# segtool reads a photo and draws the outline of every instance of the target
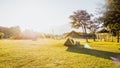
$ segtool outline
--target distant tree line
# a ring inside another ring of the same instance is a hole
[[[0,26],[0,38],[11,38],[19,36],[21,33],[20,27],[19,26],[9,27],[4,27]]]
[[[22,32],[19,26],[10,27],[6,27],[0,26],[0,39],[20,39],[18,40],[23,39],[37,40],[39,38],[54,38],[59,36],[51,35],[53,34],[48,34],[37,32],[27,29],[26,29],[23,31]]]

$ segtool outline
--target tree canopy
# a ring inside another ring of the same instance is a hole
[[[118,40],[117,38],[117,42],[119,42],[119,38],[120,24],[120,0],[106,0],[106,9],[103,15],[102,19],[104,23],[104,26],[106,26],[110,32],[115,34],[116,36],[117,34]]]
[[[70,19],[73,21],[71,23],[73,28],[77,28],[82,27],[83,31],[85,34],[86,35],[87,34],[87,30],[86,30],[88,23],[91,18],[92,14],[90,14],[85,10],[78,10],[72,13],[74,14],[70,16]],[[87,35],[86,37],[86,42],[88,42]]]

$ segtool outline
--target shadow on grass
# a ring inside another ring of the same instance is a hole
[[[120,53],[116,53],[112,52],[104,51],[92,49],[83,48],[79,48],[76,46],[69,46],[67,50],[66,51],[77,53],[89,55],[102,58],[112,60],[111,57],[116,57],[120,56]]]

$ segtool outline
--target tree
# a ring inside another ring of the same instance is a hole
[[[94,18],[93,20],[89,21],[87,28],[88,28],[90,32],[93,36],[93,40],[96,41],[95,38],[96,40],[96,32],[101,26],[100,27],[101,21],[98,19],[100,18]]]
[[[103,18],[102,19],[104,23],[104,27],[105,25],[111,32],[112,34],[114,32],[115,35],[116,33],[117,37],[117,42],[119,42],[119,38],[120,26],[119,28],[120,24],[120,0],[106,0],[106,9],[103,15]]]
[[[78,30],[79,26],[80,28],[81,26],[84,33],[86,36],[86,42],[88,42],[87,33],[87,29],[86,31],[88,23],[88,22],[91,18],[92,15],[87,12],[86,10],[78,10],[75,12],[73,12],[73,15],[70,15],[70,19],[73,21],[71,23],[73,28],[77,28]]]
[[[10,27],[9,30],[11,35],[9,36],[13,36],[16,37],[20,35],[21,33],[20,27],[18,26],[13,26],[15,27]]]

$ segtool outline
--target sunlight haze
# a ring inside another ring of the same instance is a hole
[[[97,4],[99,4],[103,2],[105,0],[0,0],[0,26],[5,26],[9,27],[14,26],[20,26],[20,27],[22,30],[29,29],[40,32],[49,33],[61,34],[66,32],[71,31],[70,22],[69,16],[75,11],[81,9],[87,10],[90,13],[95,13],[95,11],[98,6]]]

